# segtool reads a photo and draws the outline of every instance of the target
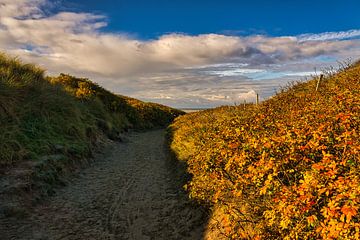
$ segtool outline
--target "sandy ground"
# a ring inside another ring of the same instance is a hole
[[[20,219],[11,218],[0,220],[0,239],[50,239],[148,239],[203,239],[205,222],[204,218],[205,214],[200,208],[189,202],[188,198],[181,188],[181,180],[175,176],[174,170],[164,145],[165,131],[161,129],[142,133],[132,133],[128,135],[128,141],[124,143],[115,143],[111,149],[104,154],[97,156],[93,164],[79,173],[76,177],[72,177],[68,185],[57,190],[56,194],[36,206],[26,218]]]

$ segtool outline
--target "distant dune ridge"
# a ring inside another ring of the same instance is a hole
[[[360,77],[360,63],[345,65],[336,72],[330,71],[324,73],[323,77],[316,77],[309,81],[291,84],[270,99],[258,105],[225,107],[187,114],[178,118],[170,126],[171,148],[179,159],[186,162],[193,177],[186,187],[192,198],[213,209],[213,215],[209,223],[207,239],[360,239]]]

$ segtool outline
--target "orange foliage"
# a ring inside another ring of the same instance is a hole
[[[359,211],[360,201],[360,139],[359,135],[360,109],[360,66],[354,66],[335,75],[328,76],[324,79],[318,92],[315,91],[316,80],[296,84],[257,106],[224,107],[185,115],[177,118],[171,126],[172,136],[171,147],[180,159],[187,162],[189,171],[193,177],[186,187],[189,191],[191,197],[206,204],[225,206],[231,224],[224,234],[233,240],[244,237],[244,229],[254,228],[253,235],[247,238],[271,239],[359,239],[360,219]]]

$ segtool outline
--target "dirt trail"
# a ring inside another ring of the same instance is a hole
[[[202,239],[204,214],[201,210],[189,202],[185,194],[181,189],[179,181],[172,173],[164,143],[165,130],[156,130],[142,133],[130,133],[126,143],[115,143],[114,147],[106,155],[98,156],[93,165],[80,172],[77,177],[72,178],[68,186],[59,189],[56,194],[37,206],[26,219],[10,219],[0,222],[0,239],[55,239],[184,239]]]

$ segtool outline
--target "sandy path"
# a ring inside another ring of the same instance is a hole
[[[187,200],[185,193],[181,190],[178,179],[173,176],[164,144],[165,130],[157,130],[141,133],[131,133],[128,137],[129,141],[125,143],[117,143],[106,155],[98,156],[94,164],[81,172],[78,176],[73,178],[68,186],[58,190],[56,194],[45,202],[38,205],[26,219],[18,220],[10,219],[4,222],[0,222],[2,226],[0,239],[120,239],[202,239],[203,229],[202,223],[204,214]]]

